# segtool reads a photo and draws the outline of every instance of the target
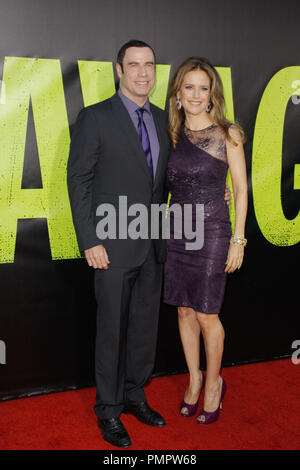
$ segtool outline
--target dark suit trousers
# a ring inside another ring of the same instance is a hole
[[[157,263],[152,245],[144,263],[137,268],[110,267],[106,270],[96,269],[95,274],[95,291],[97,302],[97,328],[95,366],[96,378],[96,403],[94,408],[96,415],[102,419],[107,419],[119,416],[123,409],[125,402],[129,400],[138,401],[145,401],[143,386],[150,378],[154,367],[160,302],[163,264]]]

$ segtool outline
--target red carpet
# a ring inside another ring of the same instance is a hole
[[[300,449],[300,408],[299,404],[300,390],[300,366],[293,365],[290,359],[262,363],[224,368],[222,374],[229,386],[223,402],[223,410],[217,423],[202,427],[196,423],[195,418],[181,418],[178,413],[178,407],[182,398],[188,378],[186,374],[153,379],[146,389],[147,398],[151,406],[161,412],[167,421],[167,426],[163,428],[151,428],[139,422],[131,415],[120,415],[130,435],[133,443],[129,450],[169,450],[260,449],[267,450],[292,449]],[[25,449],[44,450],[98,449],[116,450],[116,448],[105,443],[102,439],[93,410],[95,388],[87,388],[81,390],[64,392],[22,399],[0,402],[0,449],[5,450]],[[199,407],[199,413],[203,400],[203,394]]]

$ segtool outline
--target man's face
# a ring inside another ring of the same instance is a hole
[[[120,88],[126,97],[139,104],[146,101],[149,93],[153,87],[155,82],[155,69],[154,56],[152,50],[148,47],[131,47],[126,50],[123,62],[123,72],[119,64],[115,65],[120,82]]]

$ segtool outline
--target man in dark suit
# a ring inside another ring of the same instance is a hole
[[[150,212],[151,205],[166,202],[165,180],[169,147],[166,113],[148,102],[148,95],[155,82],[155,54],[150,46],[140,41],[129,41],[119,51],[116,68],[120,83],[119,91],[107,100],[80,110],[72,136],[68,166],[68,186],[74,224],[80,250],[84,251],[88,264],[95,269],[95,292],[97,301],[96,372],[96,403],[94,408],[104,439],[116,446],[126,447],[131,444],[130,438],[119,417],[122,412],[134,414],[143,423],[154,426],[165,426],[165,420],[147,404],[142,386],[150,379],[154,367],[163,265],[165,258],[165,242],[161,239],[119,237],[98,239],[96,228],[101,216],[95,213],[101,204],[109,203],[115,208],[119,228],[124,232],[124,217],[119,206],[119,196],[126,196],[128,207],[137,203],[142,204]],[[132,219],[128,216],[126,229]]]

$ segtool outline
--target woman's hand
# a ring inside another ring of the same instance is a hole
[[[240,269],[241,266],[243,261],[244,255],[244,248],[245,247],[240,244],[234,243],[230,243],[227,258],[225,265],[226,264],[225,272],[230,273],[234,272],[236,269]]]

